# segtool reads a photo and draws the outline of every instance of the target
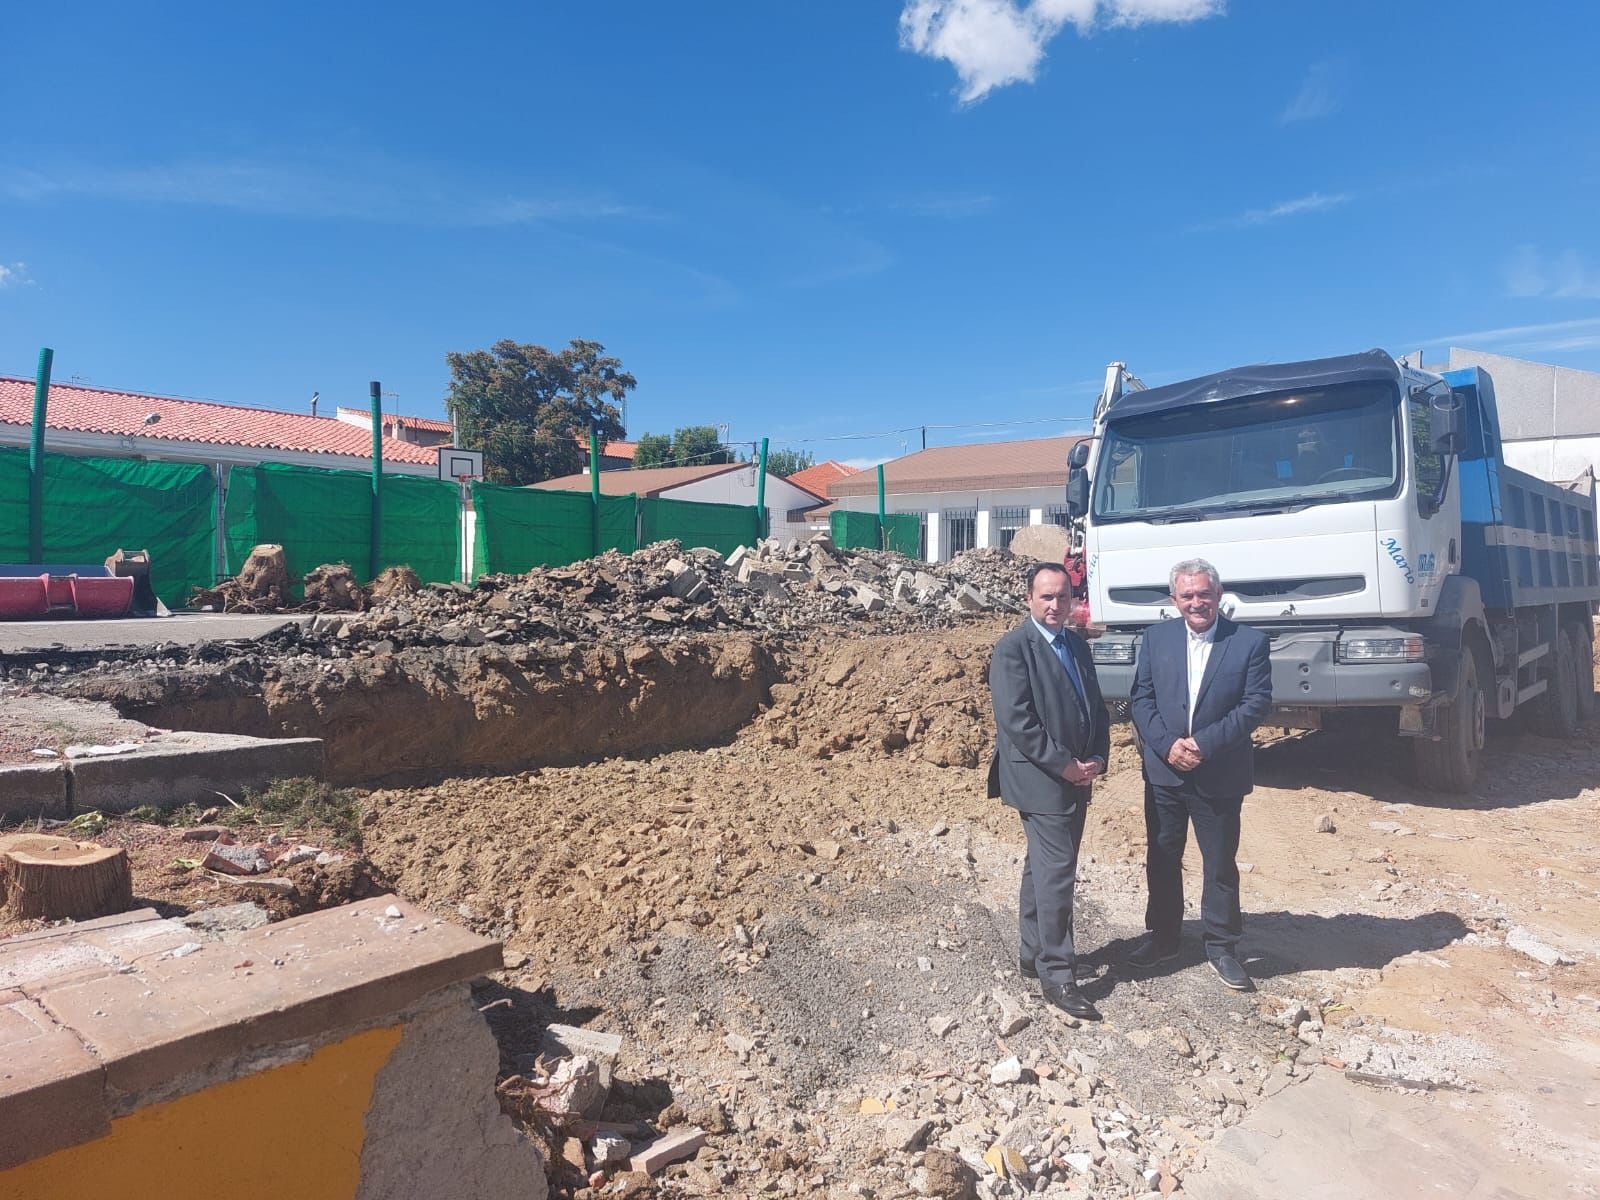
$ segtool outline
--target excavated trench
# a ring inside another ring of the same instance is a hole
[[[264,737],[322,737],[328,781],[345,785],[455,772],[565,765],[620,755],[632,756],[711,743],[729,736],[755,716],[783,674],[771,647],[746,635],[665,645],[593,646],[553,655],[530,648],[429,650],[331,660],[245,661],[140,673],[113,670],[78,679],[66,689],[70,694],[110,702],[122,716],[160,728],[239,733]]]

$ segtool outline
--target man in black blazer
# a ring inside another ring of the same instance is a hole
[[[1049,1003],[1078,1018],[1098,1019],[1100,1014],[1076,986],[1073,934],[1073,898],[1078,856],[1093,779],[1104,773],[1109,752],[1109,720],[1086,643],[1065,625],[1072,598],[1066,570],[1059,563],[1038,563],[1027,576],[1029,618],[999,640],[993,654],[989,677],[996,727],[996,745],[989,769],[987,793],[1019,811],[1027,844],[1019,897],[1020,972],[1040,981],[1042,995]]]
[[[1243,797],[1253,789],[1252,732],[1270,712],[1272,697],[1268,639],[1259,632],[1220,616],[1221,582],[1214,566],[1196,558],[1174,566],[1168,583],[1180,617],[1153,625],[1141,641],[1130,700],[1131,716],[1141,741],[1146,788],[1147,876],[1147,936],[1128,958],[1132,966],[1148,968],[1177,956],[1183,912],[1182,862],[1188,826],[1192,821],[1203,864],[1201,907],[1204,945],[1208,960],[1227,987],[1247,991],[1253,985],[1236,956],[1242,921],[1236,860]]]

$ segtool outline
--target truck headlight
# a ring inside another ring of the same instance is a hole
[[[1396,637],[1373,637],[1341,638],[1337,647],[1337,660],[1344,663],[1377,663],[1419,661],[1425,659],[1424,639],[1418,634]]]
[[[1093,663],[1100,665],[1126,665],[1134,662],[1134,644],[1130,641],[1114,641],[1101,638],[1090,642]]]

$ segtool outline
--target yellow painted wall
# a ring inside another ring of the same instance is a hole
[[[115,1119],[109,1135],[0,1172],[0,1195],[7,1200],[190,1200],[350,1200],[357,1192],[364,1125],[376,1075],[400,1040],[400,1026],[371,1030],[319,1049],[305,1061],[274,1068]]]

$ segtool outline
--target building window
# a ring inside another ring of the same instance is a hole
[[[1065,527],[1070,527],[1072,523],[1068,509],[1063,505],[1055,505],[1047,508],[1044,515],[1045,523]]]
[[[1029,513],[1027,507],[997,507],[992,512],[995,544],[1002,549],[1008,549],[1016,533],[1027,525]]]
[[[974,549],[976,545],[976,520],[977,514],[975,508],[962,510],[947,510],[942,515],[941,525],[944,532],[943,543],[943,558],[948,559],[963,551]]]

